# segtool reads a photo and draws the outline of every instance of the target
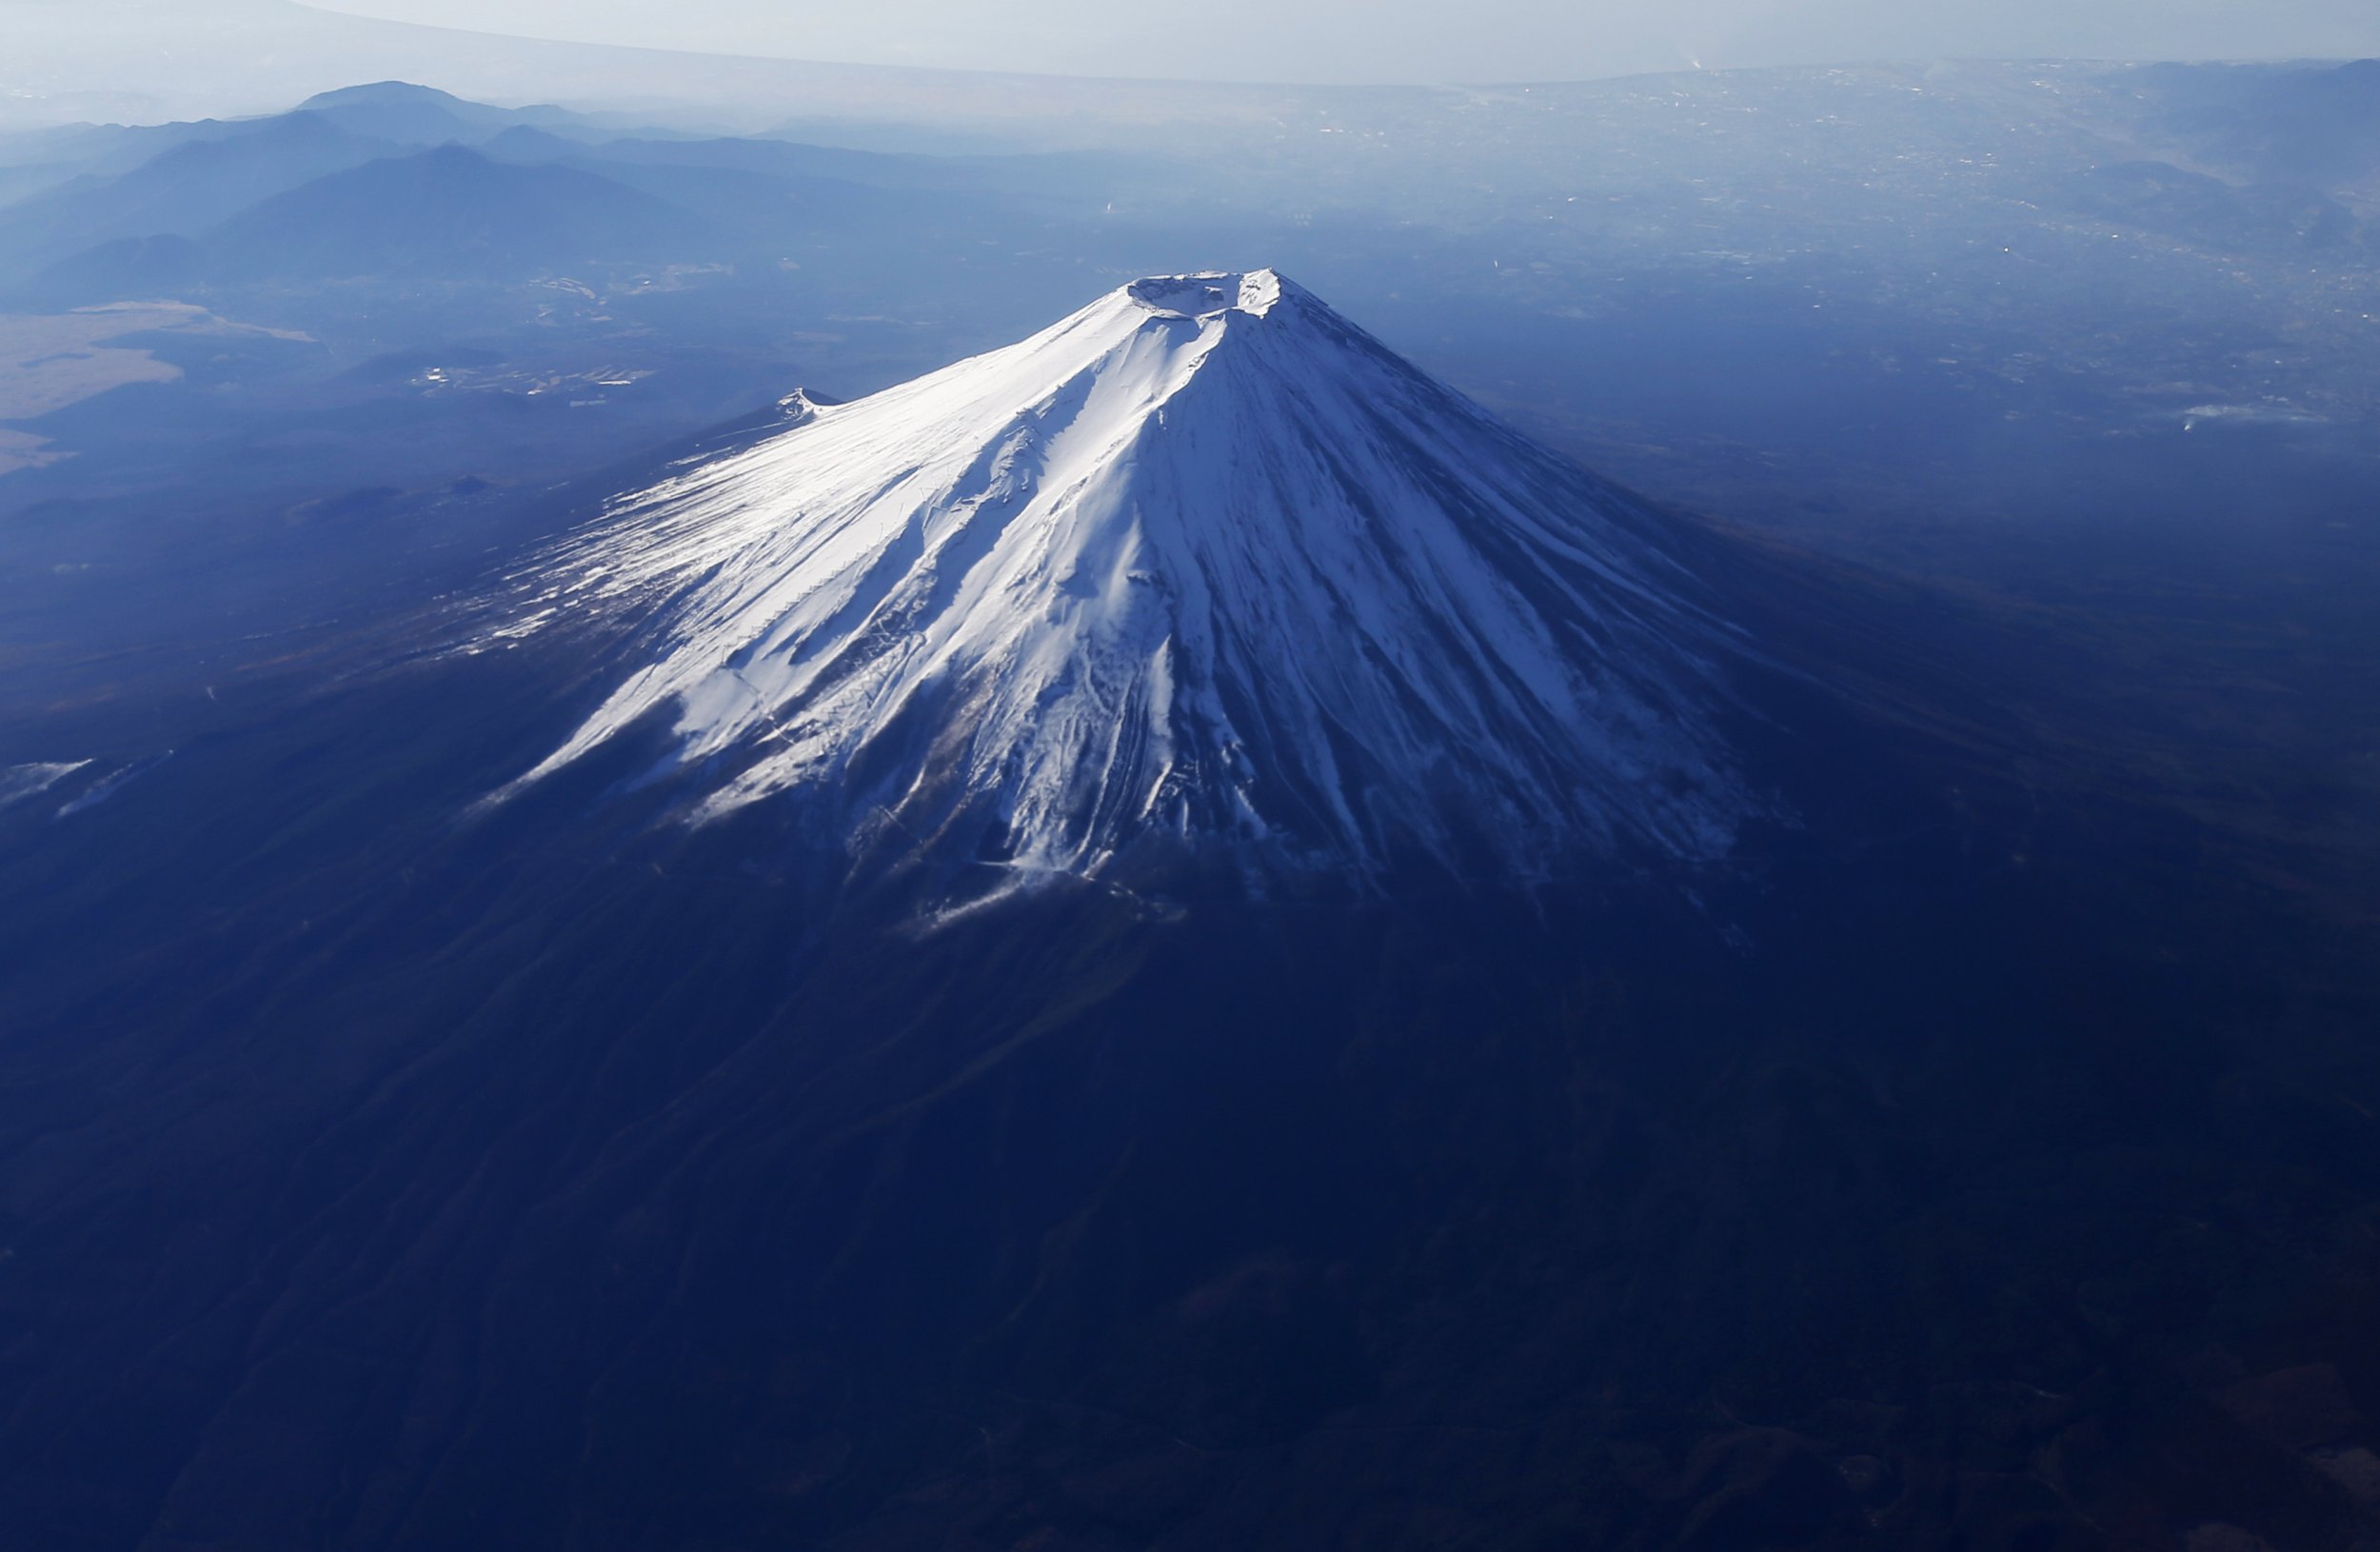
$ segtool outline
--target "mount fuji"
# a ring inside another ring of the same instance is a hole
[[[846,405],[805,398],[571,484],[423,507],[407,546],[323,518],[356,584],[297,631],[49,659],[59,703],[11,731],[0,780],[0,1508],[11,1547],[261,1552],[1042,1546],[1061,1551],[1573,1545],[1646,1552],[2109,1545],[2372,1545],[2371,1516],[2332,1470],[2370,1443],[2371,1181],[2370,935],[2311,907],[2312,856],[2184,812],[2153,727],[2063,633],[1661,513],[1510,430],[1275,274],[1142,279],[1023,342]],[[188,580],[227,609],[275,557],[231,546]]]
[[[1667,520],[1503,426],[1272,270],[1143,278],[1015,345],[846,405],[788,398],[786,426],[732,453],[678,467],[526,567],[518,606],[491,640],[580,627],[608,633],[606,694],[560,746],[495,795],[499,803],[636,731],[663,742],[642,784],[668,784],[675,814],[697,825],[783,794],[846,842],[1035,874],[1113,878],[1169,858],[1222,862],[1253,885],[1321,874],[1374,886],[1415,866],[1513,883],[1595,863],[1703,863],[1725,856],[1747,818],[1775,810],[1722,735],[1732,667],[1755,655],[1686,563]]]

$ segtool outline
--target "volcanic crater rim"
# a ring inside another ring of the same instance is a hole
[[[1235,309],[1262,316],[1281,295],[1282,282],[1275,270],[1265,269],[1248,271],[1211,271],[1144,277],[1129,284],[1124,290],[1135,303],[1162,317],[1205,320]]]

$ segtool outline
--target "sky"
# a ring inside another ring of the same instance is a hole
[[[324,10],[525,36],[841,62],[1177,79],[1334,83],[1418,83],[1574,79],[1654,70],[1937,57],[2235,58],[2349,57],[2380,53],[2380,0],[1215,0],[1165,7],[1109,0],[307,0]]]
[[[0,0],[0,131],[76,121],[152,122],[279,111],[326,88],[393,78],[428,83],[477,100],[615,109],[713,132],[754,132],[800,119],[953,125],[1024,149],[1103,144],[1101,125],[1193,120],[1230,99],[1240,113],[1272,111],[1265,97],[1286,85],[1433,85],[1577,80],[1686,70],[1959,58],[2222,59],[2380,56],[2380,0],[1207,0],[1166,8],[1120,0]],[[891,65],[1079,78],[1021,91],[1004,77],[849,69]],[[1247,83],[1240,88],[1136,86],[1150,81]]]

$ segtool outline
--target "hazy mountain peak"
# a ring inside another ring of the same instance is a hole
[[[497,111],[440,90],[399,80],[388,80],[327,90],[313,95],[299,105],[299,111],[370,105],[427,104],[483,113]]]

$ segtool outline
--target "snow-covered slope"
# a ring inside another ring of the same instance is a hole
[[[1300,289],[1264,271],[1142,279],[1026,340],[846,406],[803,406],[787,430],[621,501],[598,525],[539,564],[516,632],[586,620],[618,632],[626,656],[616,689],[572,737],[506,791],[548,775],[636,726],[666,728],[669,753],[653,777],[682,782],[685,816],[700,821],[796,790],[843,831],[1022,869],[1099,874],[1182,848],[1228,858],[1259,879],[1324,869],[1373,882],[1419,861],[1470,876],[1533,877],[1588,856],[1710,858],[1727,852],[1739,821],[1758,807],[1713,722],[1733,641],[1662,542],[1658,521],[1407,365]]]

